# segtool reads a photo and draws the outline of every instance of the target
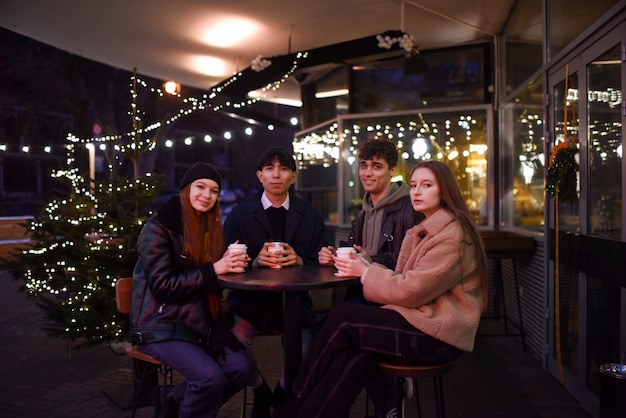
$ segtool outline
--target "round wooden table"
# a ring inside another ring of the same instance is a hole
[[[287,399],[291,397],[292,384],[302,364],[302,322],[300,296],[299,292],[311,290],[339,287],[357,283],[360,278],[356,277],[337,277],[335,268],[316,265],[309,265],[305,266],[294,266],[277,269],[267,268],[248,268],[244,273],[224,274],[218,276],[218,281],[223,288],[253,291],[283,291],[283,311],[284,319],[283,324],[285,381]]]

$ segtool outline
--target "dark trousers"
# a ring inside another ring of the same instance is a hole
[[[411,325],[399,314],[395,311],[374,306],[351,303],[345,303],[336,306],[331,312],[313,342],[305,358],[300,372],[294,383],[294,394],[303,403],[298,418],[335,418],[348,416],[350,408],[361,391],[368,378],[378,375],[377,365],[380,361],[389,360],[423,364],[442,364],[456,359],[462,352],[458,349],[425,334]]]
[[[257,370],[253,360],[245,350],[233,351],[229,348],[224,348],[224,354],[217,359],[212,358],[203,347],[183,341],[169,340],[141,345],[141,349],[148,354],[170,366],[183,375],[185,380],[173,388],[174,399],[180,404],[179,413],[180,418],[192,417],[197,418],[215,418],[221,406],[240,390],[244,388]]]

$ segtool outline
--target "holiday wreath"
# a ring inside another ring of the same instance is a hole
[[[546,190],[552,198],[556,198],[558,192],[558,198],[562,200],[574,200],[578,198],[577,191],[577,174],[579,167],[576,157],[578,150],[577,146],[569,140],[559,142],[556,146],[554,146],[550,155],[547,173],[547,179]]]

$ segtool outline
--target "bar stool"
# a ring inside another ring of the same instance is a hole
[[[164,411],[167,409],[167,386],[173,387],[173,369],[169,366],[156,359],[144,352],[136,345],[131,345],[126,350],[126,355],[134,360],[135,378],[138,388],[136,392],[132,417],[134,417],[139,406],[139,398],[146,378],[155,368],[161,373],[163,380],[163,394],[159,398],[162,403],[162,407]],[[124,314],[130,314],[131,310],[132,284],[132,277],[118,278],[115,287],[116,305],[118,312]],[[142,372],[138,373],[139,368]]]
[[[421,411],[417,379],[428,377],[432,377],[434,386],[435,398],[435,405],[438,418],[444,418],[444,405],[442,376],[454,369],[454,362],[440,365],[431,365],[427,366],[423,365],[404,364],[391,362],[382,362],[378,364],[379,371],[382,375],[400,378],[410,378],[413,382],[417,406],[418,416],[421,418]],[[400,402],[404,394],[400,393]]]

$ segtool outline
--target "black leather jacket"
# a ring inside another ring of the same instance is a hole
[[[212,263],[204,263],[197,267],[193,266],[183,253],[183,238],[179,196],[171,197],[146,224],[141,231],[138,241],[138,259],[133,274],[132,305],[130,319],[130,342],[135,343],[146,343],[174,339],[186,341],[209,347],[211,353],[221,353],[224,345],[234,349],[239,349],[243,347],[230,332],[228,322],[212,320],[206,300],[207,293],[221,293],[222,289],[218,285]]]

